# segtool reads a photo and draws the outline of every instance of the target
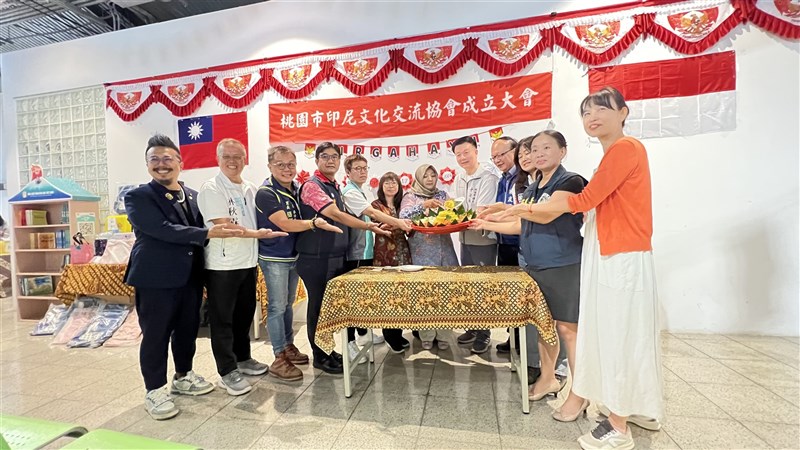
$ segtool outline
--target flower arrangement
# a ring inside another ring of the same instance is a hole
[[[464,207],[463,202],[457,200],[449,199],[444,202],[442,207],[428,210],[411,218],[412,224],[419,227],[440,227],[454,225],[465,224],[476,217],[475,211]]]

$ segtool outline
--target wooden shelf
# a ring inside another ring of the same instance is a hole
[[[23,273],[18,271],[17,276],[61,276],[61,272],[27,272]]]
[[[18,296],[17,299],[20,300],[37,300],[52,301],[56,301],[60,300],[57,297],[48,295],[46,296]]]
[[[30,253],[39,252],[69,252],[71,248],[58,248],[54,249],[16,249],[15,252],[26,252]]]
[[[20,225],[13,227],[16,229],[26,229],[49,228],[69,228],[70,224],[66,223],[68,224],[58,224],[36,225]]]

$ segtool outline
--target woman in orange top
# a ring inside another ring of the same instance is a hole
[[[580,309],[573,390],[578,396],[603,404],[599,409],[609,417],[577,440],[583,449],[634,449],[634,444],[628,422],[653,431],[659,429],[664,412],[660,354],[658,306],[651,242],[652,228],[651,184],[647,154],[640,141],[624,135],[623,126],[629,111],[622,94],[614,88],[607,87],[583,99],[581,111],[585,130],[589,136],[598,138],[603,147],[604,155],[592,179],[581,193],[543,203],[515,205],[505,213],[522,217],[551,212],[588,213],[585,228],[581,267]],[[579,397],[572,397],[554,414],[560,419],[578,417],[588,407],[588,400],[578,404]]]

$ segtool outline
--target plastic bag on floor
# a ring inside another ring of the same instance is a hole
[[[95,348],[101,346],[124,322],[130,311],[130,307],[126,305],[114,304],[103,304],[86,328],[67,343],[67,347],[72,348],[84,348],[82,347]]]
[[[50,304],[45,315],[37,324],[30,334],[30,335],[35,336],[54,335],[64,326],[71,312],[71,306],[60,304]]]
[[[135,309],[132,309],[125,320],[121,327],[104,343],[103,347],[121,347],[138,345],[141,339],[141,331],[138,320],[138,315]]]
[[[88,297],[79,297],[73,304],[72,311],[64,325],[55,335],[51,345],[63,345],[68,343],[71,339],[84,331],[97,313],[101,304],[99,299]]]

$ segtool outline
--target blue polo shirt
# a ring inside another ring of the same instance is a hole
[[[279,211],[284,211],[289,219],[302,220],[299,204],[298,187],[294,182],[291,189],[287,189],[271,176],[264,183],[258,190],[255,197],[257,228],[267,228],[277,231],[281,229],[268,219],[271,215]],[[287,236],[270,239],[259,239],[259,260],[279,262],[292,262],[297,260],[298,255],[294,247],[299,233],[291,232]]]
[[[501,202],[506,204],[513,205],[517,203],[515,197],[514,186],[517,179],[518,170],[516,166],[514,166],[507,172],[503,173],[499,181],[496,197],[496,202]],[[519,236],[515,235],[498,234],[498,243],[501,244],[519,246]]]

